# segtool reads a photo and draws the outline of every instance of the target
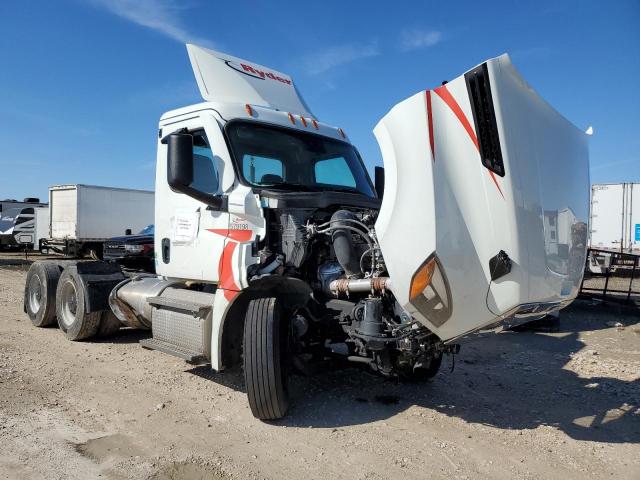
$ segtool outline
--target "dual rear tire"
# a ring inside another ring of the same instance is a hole
[[[75,269],[64,269],[61,273],[61,267],[55,263],[41,262],[35,262],[31,267],[27,275],[24,300],[24,309],[35,327],[45,327],[57,324],[69,340],[75,341],[88,339],[95,336],[106,336],[111,335],[118,331],[121,325],[112,312],[108,311],[87,312],[85,301],[85,287]]]
[[[82,340],[95,336],[100,326],[101,311],[87,313],[85,302],[84,288],[82,283],[77,274],[66,268],[61,275],[57,286],[56,295],[56,314],[58,321],[58,325],[68,339],[73,341]]]
[[[29,270],[27,275],[24,299],[24,310],[28,315],[33,325],[37,327],[46,327],[54,324],[56,319],[56,290],[61,273],[59,267],[53,263],[38,262],[33,264]]]

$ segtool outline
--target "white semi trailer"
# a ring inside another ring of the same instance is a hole
[[[101,255],[104,241],[112,237],[139,231],[153,222],[154,212],[154,193],[149,191],[78,184],[72,185],[54,185],[49,188],[49,206],[50,210],[49,237],[41,242],[41,247],[73,257],[80,256],[91,256],[98,259]]]
[[[611,250],[623,253],[630,253],[637,252],[640,248],[640,183],[618,183],[616,184],[593,184],[591,190],[591,200],[589,246],[595,249]]]
[[[42,241],[49,237],[50,213],[48,206],[47,207],[41,208],[35,210],[35,218],[34,216],[35,223],[33,241],[34,248],[35,248],[41,251],[42,249]]]
[[[507,55],[491,59],[437,88],[424,90],[393,107],[374,129],[384,160],[386,180],[378,168],[374,187],[359,155],[343,130],[321,122],[310,112],[287,74],[225,54],[190,45],[186,46],[204,102],[165,113],[160,119],[157,151],[155,218],[156,275],[128,275],[106,262],[35,263],[28,272],[24,308],[36,326],[56,322],[71,341],[89,338],[113,322],[111,311],[123,325],[152,330],[142,345],[197,362],[208,362],[215,371],[242,364],[249,404],[257,419],[282,418],[288,407],[287,377],[294,370],[308,371],[338,358],[363,364],[382,374],[423,381],[437,374],[443,354],[456,352],[458,337],[509,318],[536,318],[566,307],[578,294],[586,255],[589,186],[587,137],[539,97],[514,69]]]

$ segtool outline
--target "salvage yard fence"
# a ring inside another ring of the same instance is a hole
[[[626,303],[635,303],[640,300],[640,255],[629,253],[624,253],[598,249],[588,249],[584,275],[580,290],[580,297],[590,299],[599,299],[603,301],[612,301]]]

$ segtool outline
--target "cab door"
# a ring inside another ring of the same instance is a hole
[[[227,232],[229,227],[229,212],[213,209],[206,204],[185,194],[174,191],[167,184],[167,148],[159,138],[156,174],[155,242],[156,272],[160,275],[173,278],[207,281],[214,283],[219,282],[219,263],[225,247],[226,236],[215,232]],[[234,181],[233,170],[220,125],[212,112],[204,111],[161,124],[161,137],[185,128],[193,137],[193,179],[191,188],[212,195],[222,195],[232,188]]]

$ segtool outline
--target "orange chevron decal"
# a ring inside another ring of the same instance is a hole
[[[240,289],[235,280],[233,269],[233,256],[238,243],[246,242],[250,240],[254,231],[247,229],[207,229],[213,233],[228,238],[229,242],[227,242],[224,248],[218,265],[219,287],[223,290],[225,298],[230,301],[237,295]]]
[[[460,122],[478,151],[479,153],[479,143],[474,128],[471,124],[455,99],[448,90],[445,85],[444,85],[433,90],[445,103],[449,107]],[[498,182],[493,172],[487,169],[492,180],[496,186],[503,199],[504,195]]]

